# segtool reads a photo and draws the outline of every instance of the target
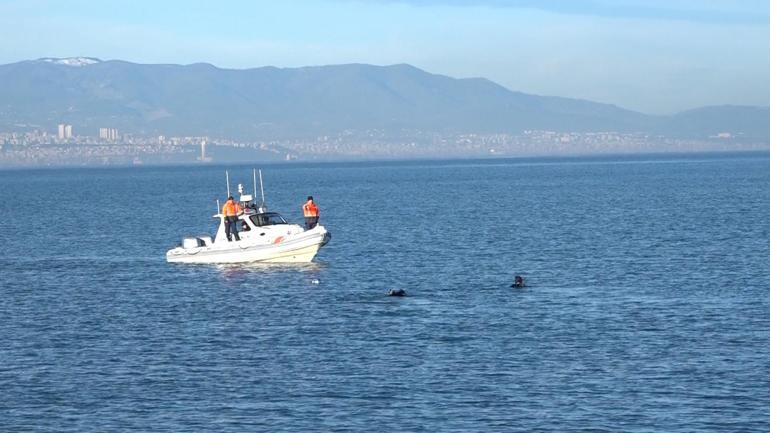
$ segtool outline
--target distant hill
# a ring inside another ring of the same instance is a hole
[[[239,138],[284,138],[336,133],[348,129],[380,129],[396,133],[402,129],[436,132],[516,133],[524,130],[644,132],[702,136],[724,131],[740,131],[755,136],[770,137],[770,112],[768,108],[745,107],[712,107],[694,110],[667,117],[651,116],[610,105],[575,99],[538,96],[511,91],[484,78],[458,79],[429,73],[409,65],[376,66],[357,64],[295,68],[266,67],[240,70],[218,68],[208,64],[177,65],[139,64],[116,60],[106,61],[84,57],[62,59],[50,58],[0,65],[0,130],[14,129],[21,125],[35,125],[52,131],[57,123],[71,123],[77,131],[96,131],[101,127],[117,128],[123,132],[144,134],[199,135]]]
[[[737,106],[726,105],[722,106],[712,106],[699,108],[682,112],[672,116],[662,119],[657,129],[659,133],[670,136],[695,137],[712,136],[726,132],[749,138],[755,138],[766,139],[770,138],[770,107]]]

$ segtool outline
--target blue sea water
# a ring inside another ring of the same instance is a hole
[[[263,166],[268,205],[299,223],[304,197],[313,194],[321,209],[321,221],[334,235],[313,264],[289,266],[195,266],[166,264],[163,254],[187,235],[214,231],[215,200],[224,198],[224,168],[211,166],[0,171],[0,431],[192,431],[423,431],[768,432],[770,424],[770,154],[723,154],[624,158],[393,162]],[[251,167],[230,167],[231,180],[251,186]],[[525,276],[525,289],[509,288],[515,273]],[[390,288],[405,288],[407,298],[385,297]]]

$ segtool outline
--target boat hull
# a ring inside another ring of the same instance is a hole
[[[252,242],[248,240],[229,242],[217,242],[211,245],[192,248],[186,248],[178,247],[168,251],[166,257],[168,262],[172,263],[211,264],[266,263],[308,263],[312,261],[319,249],[329,241],[330,235],[321,225],[316,228],[286,237],[279,242],[269,244]]]

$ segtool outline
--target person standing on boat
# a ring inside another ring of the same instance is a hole
[[[225,219],[225,227],[227,240],[231,242],[233,235],[236,241],[241,241],[238,232],[238,216],[244,213],[239,203],[235,201],[231,195],[222,208],[222,213]]]
[[[312,196],[308,196],[307,201],[303,206],[303,212],[305,219],[305,226],[308,231],[313,228],[318,224],[319,216],[319,210],[316,204],[315,204]]]

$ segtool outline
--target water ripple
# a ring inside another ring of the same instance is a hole
[[[220,194],[221,169],[215,167],[1,172],[0,204],[31,195],[56,206],[56,222],[29,233],[23,209],[4,205],[0,229],[5,247],[0,254],[0,431],[493,431],[768,432],[767,403],[770,399],[770,222],[770,158],[732,158],[719,156],[657,161],[477,162],[316,166],[275,166],[268,169],[271,206],[298,222],[301,197],[314,193],[335,239],[307,266],[177,266],[165,264],[163,253],[185,234],[210,231],[211,199]],[[93,197],[91,208],[105,210],[98,218],[83,212],[83,196]],[[514,290],[509,287],[514,273],[526,275],[528,287]],[[385,297],[390,288],[405,288],[407,298]],[[105,196],[88,194],[96,183]]]

